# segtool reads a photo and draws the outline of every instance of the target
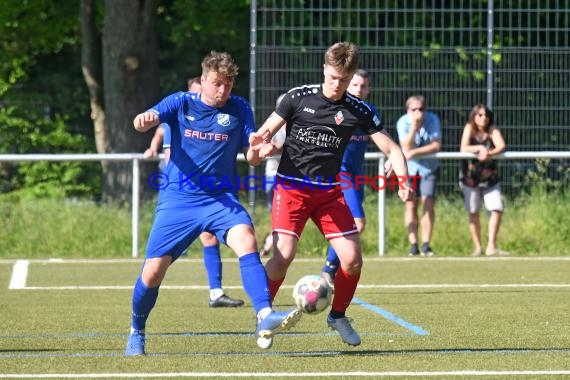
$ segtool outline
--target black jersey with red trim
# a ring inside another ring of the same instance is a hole
[[[346,92],[340,100],[336,101],[326,98],[323,94],[321,84],[307,85],[291,89],[282,100],[275,112],[287,121],[286,130],[287,134],[277,175],[284,178],[315,183],[338,183],[336,177],[340,170],[343,153],[354,131],[359,128],[369,135],[383,130],[383,122],[380,116],[376,115],[365,102]]]

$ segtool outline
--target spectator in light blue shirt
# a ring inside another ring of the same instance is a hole
[[[408,233],[408,238],[411,245],[409,252],[409,256],[433,256],[434,252],[430,245],[435,218],[434,208],[436,191],[436,183],[439,163],[437,159],[414,158],[420,155],[439,152],[441,148],[441,129],[439,117],[435,114],[425,110],[425,98],[420,95],[415,95],[408,98],[406,102],[407,112],[397,120],[397,131],[400,145],[408,161],[409,176],[418,176],[422,177],[416,182],[416,190],[418,197],[414,200],[406,202],[405,213],[405,222]],[[423,205],[423,213],[421,218],[422,234],[422,242],[421,251],[418,247],[418,229],[419,225],[418,212],[418,205],[421,198]]]

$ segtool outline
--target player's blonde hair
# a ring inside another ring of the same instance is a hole
[[[212,50],[209,54],[205,56],[201,64],[202,70],[202,76],[206,77],[209,72],[212,71],[216,72],[224,76],[228,79],[233,82],[237,76],[239,71],[239,68],[229,53],[225,52],[219,52]]]
[[[358,66],[358,47],[354,44],[350,42],[337,42],[328,48],[324,55],[324,61],[325,65],[329,65],[340,71],[348,73],[354,73]]]

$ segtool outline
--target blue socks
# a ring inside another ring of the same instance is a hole
[[[147,319],[150,312],[154,306],[157,300],[159,287],[153,288],[149,288],[145,286],[140,276],[139,276],[134,288],[132,300],[132,329],[139,331],[144,331]]]
[[[265,308],[271,308],[270,296],[267,275],[259,256],[258,252],[254,252],[245,255],[239,258],[241,276],[244,289],[251,300],[256,314],[261,310]],[[147,319],[156,302],[160,287],[152,288],[145,286],[140,276],[139,276],[134,288],[132,300],[132,321],[131,325],[132,329],[140,332],[144,332]],[[217,281],[219,281],[221,288],[221,280],[220,271],[213,270],[217,273]],[[214,256],[206,253],[204,258]],[[221,263],[219,255],[214,255],[217,256],[217,261]],[[205,264],[208,268],[208,260],[205,258]],[[210,269],[207,274],[210,278]],[[221,264],[215,268],[220,268]]]
[[[210,289],[222,289],[222,263],[220,255],[220,248],[219,244],[208,246],[209,247],[204,246],[203,248],[204,264],[207,274]]]
[[[271,306],[267,275],[259,256],[258,252],[254,252],[245,255],[239,258],[241,277],[244,289],[251,300],[256,314],[262,309]]]
[[[334,249],[329,245],[326,262],[322,270],[331,274],[333,278],[337,271],[340,265],[340,261]]]

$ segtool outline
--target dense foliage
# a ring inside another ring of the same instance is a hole
[[[1,130],[0,153],[76,153],[93,151],[92,129],[88,117],[88,102],[83,90],[79,61],[78,14],[78,2],[15,1],[9,0],[0,8],[1,59],[0,64],[0,121]],[[56,164],[40,162],[21,165],[0,163],[0,188],[4,190],[24,189],[27,193],[40,196],[96,194],[99,190],[98,170],[94,165],[88,166],[72,162]]]
[[[79,22],[80,0],[60,2],[53,0],[34,0],[20,1],[6,0],[0,10],[0,153],[95,153],[93,126],[90,116],[89,98],[81,70],[81,46]],[[200,62],[203,56],[212,49],[230,51],[243,69],[235,88],[237,93],[247,96],[249,1],[212,1],[190,2],[179,1],[164,1],[158,8],[161,82],[164,94],[184,89],[187,77],[201,74]],[[71,162],[54,163],[40,162],[23,164],[0,162],[0,191],[15,191],[36,197],[84,197],[101,199],[101,166],[93,163]]]

